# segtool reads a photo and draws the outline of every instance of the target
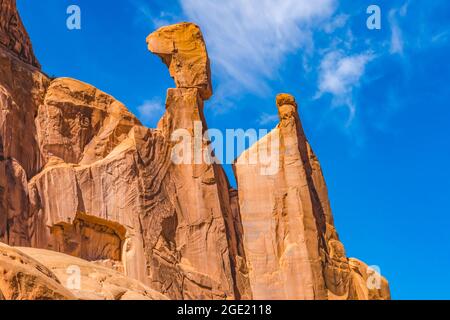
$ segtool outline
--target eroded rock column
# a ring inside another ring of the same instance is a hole
[[[172,164],[169,171],[170,176],[175,186],[174,190],[175,194],[171,199],[175,205],[177,225],[175,240],[181,259],[178,266],[186,278],[183,291],[185,298],[206,298],[247,299],[251,297],[247,277],[245,260],[240,242],[232,240],[241,236],[237,231],[233,222],[233,212],[229,184],[222,168],[218,165],[207,163],[203,155],[209,151],[209,142],[202,137],[207,128],[203,113],[204,100],[212,95],[209,60],[203,38],[199,28],[193,24],[184,23],[162,28],[149,36],[147,40],[150,51],[160,56],[169,68],[170,74],[174,78],[177,88],[167,90],[166,113],[157,127],[168,141],[172,140],[173,134],[182,133],[191,141],[189,147],[192,157],[180,164]],[[174,148],[177,142],[171,141]]]

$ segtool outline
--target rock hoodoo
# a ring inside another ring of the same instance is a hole
[[[175,82],[175,87],[167,91],[166,112],[155,129],[146,128],[120,101],[90,85],[74,79],[64,78],[50,79],[41,71],[13,0],[2,0],[0,4],[0,243],[0,272],[7,275],[0,280],[0,298],[9,299],[306,299],[389,299],[389,288],[386,280],[375,274],[361,261],[347,258],[334,226],[326,187],[319,163],[305,137],[294,97],[280,94],[276,99],[281,122],[270,134],[244,153],[234,165],[239,190],[233,190],[221,165],[192,160],[178,164],[172,160],[175,133],[182,129],[192,140],[197,124],[205,131],[207,126],[203,112],[204,101],[212,96],[210,63],[201,31],[195,24],[185,23],[161,28],[147,37],[148,49],[162,58]],[[269,151],[276,169],[270,174],[265,166],[247,160],[262,150]],[[67,285],[67,268],[74,265],[80,268],[81,288],[75,289]],[[204,139],[191,145],[193,158],[196,147],[209,152],[210,142]],[[366,284],[375,276],[381,279],[375,290]]]
[[[168,67],[171,75],[174,78],[177,88],[197,88],[203,100],[208,100],[212,95],[212,89],[210,64],[205,43],[199,27],[191,23],[182,23],[161,28],[147,37],[148,49],[153,53],[158,55]]]

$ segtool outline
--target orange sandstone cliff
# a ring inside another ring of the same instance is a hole
[[[42,72],[33,52],[30,40],[17,12],[15,0],[2,0],[0,4],[0,243],[0,299],[106,299],[115,300],[138,299],[390,299],[388,283],[359,260],[348,258],[335,230],[325,184],[319,163],[305,137],[294,98],[288,95],[279,95],[277,101],[281,122],[271,133],[237,159],[235,166],[238,190],[232,189],[221,165],[204,161],[196,162],[196,148],[209,153],[209,141],[203,140],[190,146],[192,160],[178,164],[172,158],[176,144],[172,137],[181,129],[193,139],[197,124],[205,131],[207,126],[203,112],[204,101],[212,96],[210,63],[201,31],[195,24],[185,23],[161,28],[147,38],[149,50],[162,58],[177,86],[167,91],[166,112],[155,129],[146,128],[120,101],[90,85],[70,78],[51,79]],[[261,166],[244,160],[260,149],[276,148],[272,154],[277,165],[276,174],[266,174]],[[76,265],[80,284],[72,287],[66,270]],[[369,285],[373,276],[380,279],[378,287]],[[279,144],[268,144],[275,137]]]

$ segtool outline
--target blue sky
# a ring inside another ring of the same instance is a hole
[[[328,186],[337,227],[348,254],[380,267],[382,272],[390,281],[393,299],[450,299],[450,124],[450,63],[450,3],[445,0],[367,0],[352,1],[322,0],[231,0],[225,1],[201,0],[133,0],[127,1],[87,0],[47,0],[33,1],[17,0],[21,15],[32,39],[36,55],[48,75],[73,77],[92,84],[121,100],[148,126],[154,127],[162,113],[166,89],[175,86],[162,62],[146,50],[145,37],[160,25],[189,20],[201,25],[212,62],[215,95],[206,105],[206,115],[209,127],[224,130],[230,128],[273,128],[277,121],[274,99],[278,92],[289,92],[297,97],[305,130],[322,164]],[[66,27],[66,8],[73,3],[81,7],[83,29],[70,31]],[[372,4],[380,5],[382,12],[382,30],[368,30],[366,8]],[[234,183],[229,165],[226,169]]]

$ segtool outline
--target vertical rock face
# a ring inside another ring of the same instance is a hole
[[[34,66],[39,68],[39,64],[33,53],[31,42],[18,13],[16,6],[16,0],[2,0],[0,3],[0,44],[9,49],[9,50],[23,61]]]
[[[29,207],[27,181],[26,174],[22,167],[14,159],[0,160],[0,241],[17,246],[24,246],[30,244],[28,235],[27,222]]]
[[[15,245],[29,245],[29,238],[27,234],[28,202],[27,180],[40,170],[43,162],[39,150],[37,139],[37,133],[34,118],[42,101],[49,82],[46,76],[39,71],[39,65],[32,51],[31,43],[21,21],[16,9],[16,3],[12,0],[2,0],[0,4],[0,240]]]
[[[43,161],[39,151],[39,145],[37,139],[37,133],[35,123],[35,117],[42,102],[47,88],[50,82],[48,78],[37,69],[16,58],[10,51],[0,47],[0,102],[1,106],[0,113],[0,145],[2,146],[4,158],[14,158],[20,164],[30,178],[42,168]]]
[[[360,288],[366,287],[368,266],[352,267],[335,229],[326,187],[320,165],[309,144],[303,131],[294,97],[282,93],[277,98],[280,123],[269,135],[253,146],[237,159],[235,169],[239,190],[240,211],[242,216],[245,252],[248,260],[251,287],[254,298],[259,299],[361,299],[368,298],[368,293]],[[267,173],[266,165],[250,160],[259,158],[261,154],[270,155],[272,164],[278,169]],[[373,294],[371,298],[390,298],[387,282],[382,278],[380,294]]]
[[[5,256],[23,256],[27,263],[22,266],[0,257],[0,267],[8,276],[0,285],[0,297],[11,299],[158,299],[168,297],[172,299],[373,299],[388,298],[388,284],[383,278],[380,288],[370,289],[365,285],[374,276],[362,262],[348,259],[335,231],[325,184],[320,167],[303,133],[293,97],[281,94],[277,100],[281,122],[273,132],[245,153],[240,159],[251,158],[260,151],[276,153],[275,163],[261,165],[238,161],[235,168],[239,189],[233,190],[222,167],[211,160],[210,141],[203,137],[207,127],[203,111],[204,101],[212,96],[211,74],[208,55],[200,29],[195,24],[185,23],[161,28],[147,38],[149,50],[161,57],[175,81],[176,87],[167,91],[166,112],[155,129],[147,129],[116,99],[88,84],[69,78],[50,79],[41,72],[32,51],[31,44],[12,0],[2,0],[0,7],[0,242],[19,247],[30,247],[17,253],[12,247],[0,247]],[[88,288],[68,292],[62,285],[69,265],[80,265],[82,281]],[[22,283],[13,283],[17,274],[25,275]],[[93,273],[106,281],[100,282],[89,278]]]
[[[251,164],[252,152],[258,153],[260,146],[255,145],[238,159],[235,170],[238,184],[240,205],[244,228],[245,246],[251,272],[251,281],[254,297],[258,299],[323,299],[327,298],[320,256],[320,247],[323,235],[324,213],[312,188],[311,170],[304,138],[303,138],[297,113],[297,105],[292,97],[284,95],[277,98],[281,123],[262,143],[262,148],[271,148],[274,140],[279,140],[279,150],[270,150],[279,161],[277,173],[273,175],[263,175],[259,164]]]

